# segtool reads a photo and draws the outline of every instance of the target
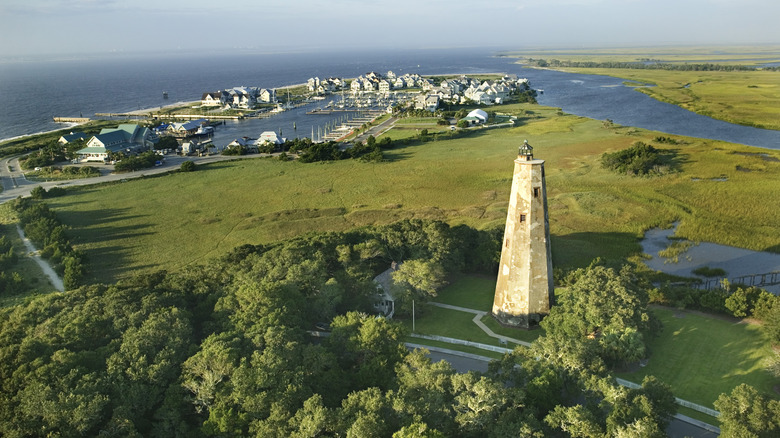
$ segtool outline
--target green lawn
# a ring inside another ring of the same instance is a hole
[[[479,329],[477,325],[473,323],[474,314],[432,306],[426,306],[422,310],[422,314],[415,318],[415,333],[419,334],[443,336],[496,346],[500,346],[498,339],[489,336]],[[412,326],[412,319],[403,319],[402,323],[411,330]]]
[[[402,117],[397,120],[396,124],[401,125],[425,125],[436,126],[439,119],[436,117]]]
[[[434,300],[439,303],[447,304],[491,313],[495,290],[496,280],[495,276],[464,275],[452,281],[452,283],[443,289]],[[541,329],[533,330],[525,330],[501,326],[495,319],[488,315],[480,319],[485,325],[497,334],[506,336],[526,342],[531,342],[544,333]],[[480,331],[477,325],[472,323],[474,330]]]
[[[464,275],[452,280],[451,284],[444,288],[434,299],[436,302],[477,310],[488,312],[492,311],[493,298],[495,290],[496,280],[495,276]]]
[[[712,404],[721,393],[730,393],[738,384],[746,383],[773,398],[779,398],[771,387],[778,382],[763,367],[764,362],[771,354],[771,350],[755,325],[739,323],[724,319],[690,312],[682,312],[666,308],[657,308],[653,310],[665,326],[659,336],[650,342],[651,356],[647,366],[634,373],[623,373],[618,376],[636,382],[641,382],[644,376],[653,375],[672,386],[677,397],[712,408]]]

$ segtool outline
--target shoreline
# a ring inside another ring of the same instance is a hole
[[[156,111],[160,111],[164,109],[179,107],[192,106],[199,104],[201,100],[193,101],[181,101],[166,105],[146,108],[125,112],[123,114],[138,116],[144,116]],[[62,123],[65,127],[50,130],[20,135],[8,138],[0,139],[0,144],[29,137],[40,135],[53,133],[83,125],[82,123]],[[443,73],[420,75],[426,77],[440,76],[449,77],[489,75],[506,75],[506,72],[489,72],[475,73],[458,72],[454,73]],[[274,88],[277,90],[286,90],[294,88],[307,86],[306,82],[302,83],[286,85]],[[103,120],[104,119],[97,118],[90,121]],[[345,78],[350,81],[356,78]]]
[[[83,125],[83,123],[67,122],[53,122],[58,123],[65,125],[69,125],[61,128],[54,129],[46,131],[42,131],[34,133],[20,135],[3,139],[0,139],[0,144],[12,141],[34,136],[54,133],[62,130],[66,130],[78,126]]]

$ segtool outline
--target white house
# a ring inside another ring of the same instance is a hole
[[[269,143],[277,145],[284,143],[286,139],[279,137],[275,131],[264,131],[256,141],[257,145]]]
[[[208,120],[204,119],[198,119],[185,122],[177,122],[171,123],[168,127],[166,131],[169,135],[180,137],[185,137],[190,136],[197,135],[201,129],[204,125],[208,124]]]
[[[247,137],[241,137],[234,140],[225,147],[228,149],[239,147],[244,147],[248,153],[253,153],[251,152],[258,153],[257,140]]]
[[[244,87],[235,87],[228,91],[232,99],[227,103],[230,103],[232,107],[237,108],[242,108],[246,109],[254,105],[256,101],[254,90]]]
[[[392,85],[390,81],[384,79],[379,82],[378,89],[381,92],[385,93],[389,93],[392,89]]]
[[[261,89],[258,94],[257,100],[264,103],[274,103],[277,99],[275,89]]]
[[[377,312],[380,315],[387,318],[393,318],[395,307],[394,298],[391,291],[394,283],[393,276],[394,272],[400,268],[401,263],[392,262],[390,268],[378,275],[373,280],[377,288],[376,294],[374,298],[374,308]]]
[[[85,140],[89,137],[85,133],[81,132],[71,132],[71,133],[64,135],[59,138],[58,143],[62,145],[65,145],[71,142],[81,140]]]
[[[201,106],[220,106],[225,103],[222,98],[222,93],[218,91],[216,92],[209,92],[203,93],[201,101]]]
[[[439,96],[435,94],[423,95],[422,94],[415,97],[415,109],[424,109],[433,112],[438,108],[439,102]]]
[[[307,89],[310,91],[315,91],[320,85],[320,79],[317,77],[312,78],[308,79],[307,84]]]

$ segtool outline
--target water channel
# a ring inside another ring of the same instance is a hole
[[[659,101],[623,84],[624,79],[604,76],[571,73],[529,68],[522,68],[518,74],[529,79],[533,88],[545,90],[538,97],[539,103],[546,106],[559,107],[565,112],[598,120],[611,119],[614,123],[667,133],[736,143],[772,149],[780,149],[780,131],[761,129],[733,124],[697,114],[677,106]]]
[[[643,252],[653,257],[645,262],[651,269],[674,275],[686,277],[695,277],[707,280],[703,277],[697,277],[692,271],[700,267],[719,268],[726,272],[726,276],[730,281],[741,276],[774,272],[780,272],[780,254],[750,250],[705,242],[695,244],[678,256],[676,261],[660,256],[659,252],[667,248],[672,242],[669,238],[674,236],[675,228],[663,229],[656,228],[648,231],[641,243]],[[780,284],[760,287],[775,294],[780,296]]]

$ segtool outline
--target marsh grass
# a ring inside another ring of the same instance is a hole
[[[645,93],[659,100],[680,106],[695,112],[732,123],[769,129],[780,129],[780,71],[740,71],[726,72],[704,71],[699,72],[641,69],[582,68],[565,68],[566,71],[613,76],[627,80],[626,86],[653,85],[652,87],[638,87],[637,91]],[[780,61],[780,46],[756,46],[752,47],[682,47],[644,48],[640,51],[626,48],[586,50],[579,53],[575,50],[558,51],[552,50],[526,51],[511,54],[528,58],[554,59],[579,62],[636,62],[649,59],[674,64],[687,63],[691,64],[712,63],[748,65],[758,65]]]
[[[758,46],[711,46],[645,47],[640,49],[627,47],[598,49],[588,48],[579,53],[577,49],[553,50],[546,49],[534,50],[527,50],[520,52],[509,52],[508,55],[538,58],[553,58],[561,60],[603,62],[634,62],[644,59],[659,59],[671,62],[703,63],[707,62],[729,61],[729,64],[746,64],[753,65],[780,60],[780,46],[774,45],[760,45]]]
[[[679,262],[680,257],[684,257],[686,260],[690,260],[690,257],[684,254],[697,243],[686,240],[673,239],[667,248],[666,248],[658,252],[658,255],[666,259],[663,263],[675,264]]]
[[[68,195],[48,201],[66,224],[78,250],[86,251],[95,280],[110,281],[140,272],[162,269],[172,271],[193,263],[203,263],[242,244],[267,243],[310,232],[339,231],[411,218],[435,219],[482,228],[504,226],[515,155],[525,138],[534,146],[535,157],[546,160],[547,188],[554,265],[564,267],[587,266],[593,258],[624,259],[641,251],[638,242],[645,230],[679,221],[678,235],[693,241],[706,241],[759,250],[780,251],[780,224],[776,221],[780,178],[780,153],[720,142],[680,137],[677,145],[652,143],[658,133],[640,130],[628,133],[605,128],[601,122],[570,115],[556,116],[557,109],[520,104],[503,106],[502,111],[520,117],[517,127],[478,131],[451,140],[399,142],[385,153],[386,162],[368,163],[352,160],[306,164],[265,159],[244,160],[199,166],[199,171],[67,190]],[[659,149],[675,150],[680,171],[657,177],[629,177],[602,170],[598,159],[603,152],[624,149],[639,139]],[[416,136],[414,131],[393,129],[387,134],[397,139]],[[756,170],[749,172],[737,171],[737,165]]]
[[[617,77],[639,83],[655,85],[651,87],[637,87],[636,91],[644,93],[661,101],[677,105],[694,112],[731,123],[767,129],[780,130],[780,71],[735,71],[731,72],[709,71],[690,72],[686,71],[585,68],[567,68],[568,71]]]

